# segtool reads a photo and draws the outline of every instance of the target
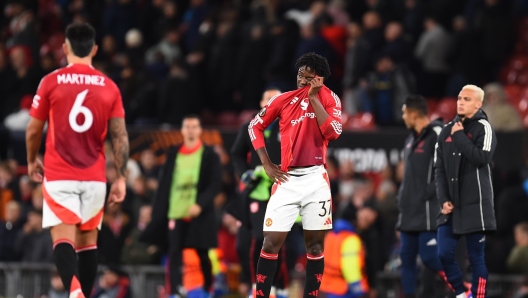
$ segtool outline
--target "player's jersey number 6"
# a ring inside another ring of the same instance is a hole
[[[88,92],[88,89],[81,92],[77,95],[73,106],[69,114],[69,123],[71,127],[75,132],[80,133],[86,132],[93,124],[93,115],[91,111],[87,107],[82,105],[85,99]],[[84,115],[84,122],[81,126],[77,122],[77,117],[80,113]]]

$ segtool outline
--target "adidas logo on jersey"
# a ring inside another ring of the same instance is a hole
[[[300,99],[298,97],[295,97],[291,100],[290,105],[296,104],[295,103]]]
[[[448,142],[452,142],[452,139],[450,135],[445,141],[447,143]]]
[[[331,225],[332,223],[332,219],[331,218],[327,218],[327,219],[324,224],[325,225]]]

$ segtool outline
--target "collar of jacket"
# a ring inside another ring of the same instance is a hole
[[[465,120],[461,123],[464,125],[483,119],[488,119],[487,114],[481,109],[479,109],[479,110],[473,117],[464,119]],[[458,122],[461,121],[461,117],[458,115],[454,118],[454,122]]]

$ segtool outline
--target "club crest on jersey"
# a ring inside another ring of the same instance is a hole
[[[271,218],[267,218],[265,222],[266,226],[269,227],[271,226],[273,222]]]
[[[304,101],[308,99],[306,98],[302,100],[300,104],[301,105],[301,109],[303,110],[307,110],[309,103],[306,101]]]
[[[267,109],[265,106],[264,108],[262,108],[260,112],[257,114],[261,117],[265,116]]]

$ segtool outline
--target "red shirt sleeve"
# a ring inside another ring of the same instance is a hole
[[[111,112],[110,113],[110,118],[124,118],[125,114],[123,105],[122,101],[122,97],[119,89],[114,85],[115,94]]]
[[[50,105],[49,98],[49,90],[50,80],[51,80],[49,76],[45,76],[41,81],[37,89],[36,95],[34,96],[32,104],[30,111],[30,116],[43,121],[47,121],[49,116]]]
[[[281,103],[283,98],[285,97],[280,94],[270,99],[267,106],[264,107],[253,119],[250,123],[248,127],[248,132],[254,148],[256,150],[265,147],[265,144],[263,131],[279,116],[283,106]]]
[[[323,123],[320,127],[320,129],[325,139],[331,141],[336,139],[340,136],[342,132],[341,111],[341,102],[338,96],[333,92],[328,89],[321,96],[325,96],[325,109],[329,116]]]

